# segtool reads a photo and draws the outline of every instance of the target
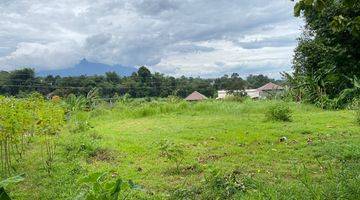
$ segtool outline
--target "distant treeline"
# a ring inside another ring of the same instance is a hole
[[[166,97],[170,95],[185,97],[195,90],[200,92],[209,97],[213,97],[219,89],[236,90],[248,88],[257,88],[269,82],[280,82],[263,75],[251,75],[244,79],[240,77],[236,72],[231,75],[225,75],[220,78],[211,78],[213,79],[186,77],[184,76],[177,78],[159,73],[152,73],[145,67],[140,67],[137,72],[128,77],[124,77],[114,72],[108,72],[104,75],[63,77],[50,75],[45,77],[36,76],[34,69],[26,68],[9,72],[5,71],[0,71],[0,95],[15,96],[25,96],[32,92],[38,92],[44,95],[51,95],[66,96],[70,94],[81,95],[85,95],[93,88],[98,88],[100,96],[104,98],[112,97],[115,95],[121,95],[128,94],[135,98],[148,97]]]

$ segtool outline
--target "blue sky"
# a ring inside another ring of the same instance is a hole
[[[55,1],[41,0],[0,0],[0,70],[9,70],[26,66],[40,70],[69,68],[73,66],[83,58],[95,62],[133,66],[146,65],[154,71],[176,76],[184,75],[189,76],[215,77],[228,73],[236,72],[244,76],[251,74],[265,74],[272,77],[279,77],[279,72],[291,70],[291,61],[296,42],[296,38],[300,36],[302,21],[292,16],[294,2],[287,0],[75,0],[59,0]]]

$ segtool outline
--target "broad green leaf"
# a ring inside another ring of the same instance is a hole
[[[5,187],[10,184],[17,183],[23,181],[25,177],[25,174],[19,174],[21,175],[14,176],[1,181],[0,183],[0,187]]]
[[[119,196],[119,194],[121,190],[121,186],[123,182],[121,179],[117,179],[116,183],[115,184],[112,192],[111,195],[112,196],[114,200],[117,200]]]

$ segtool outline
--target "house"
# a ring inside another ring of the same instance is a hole
[[[194,91],[194,92],[190,94],[190,95],[185,98],[185,100],[190,101],[199,101],[206,100],[207,98],[207,97],[200,93],[196,91]]]
[[[283,91],[283,87],[280,86],[270,82],[263,86],[256,89],[245,89],[245,93],[252,99],[257,99],[261,98],[262,99],[266,98],[270,95],[274,95],[278,94]],[[219,90],[217,99],[223,99],[230,95],[229,91],[225,90]],[[240,90],[236,90],[232,92],[241,92]]]
[[[260,98],[266,98],[271,95],[272,96],[279,94],[284,90],[284,88],[271,82],[268,83],[261,87],[260,87],[256,89],[260,92],[259,93]]]
[[[228,94],[228,91],[226,90],[219,90],[218,93],[218,95],[216,99],[225,99]]]

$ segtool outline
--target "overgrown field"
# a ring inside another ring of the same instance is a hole
[[[42,148],[43,137],[36,135],[30,139],[21,159],[13,164],[14,174],[25,173],[25,178],[22,182],[8,185],[5,189],[13,199],[114,199],[115,190],[120,199],[236,199],[241,198],[248,199],[357,199],[360,195],[360,127],[357,121],[355,110],[326,111],[309,105],[271,101],[246,101],[242,102],[220,101],[211,101],[192,103],[176,100],[145,102],[124,100],[110,104],[101,104],[91,111],[72,111],[67,113],[66,124],[60,133],[55,136],[55,155],[51,164],[51,169],[44,168],[43,160],[44,148]],[[271,118],[271,113],[290,112],[278,118]]]

